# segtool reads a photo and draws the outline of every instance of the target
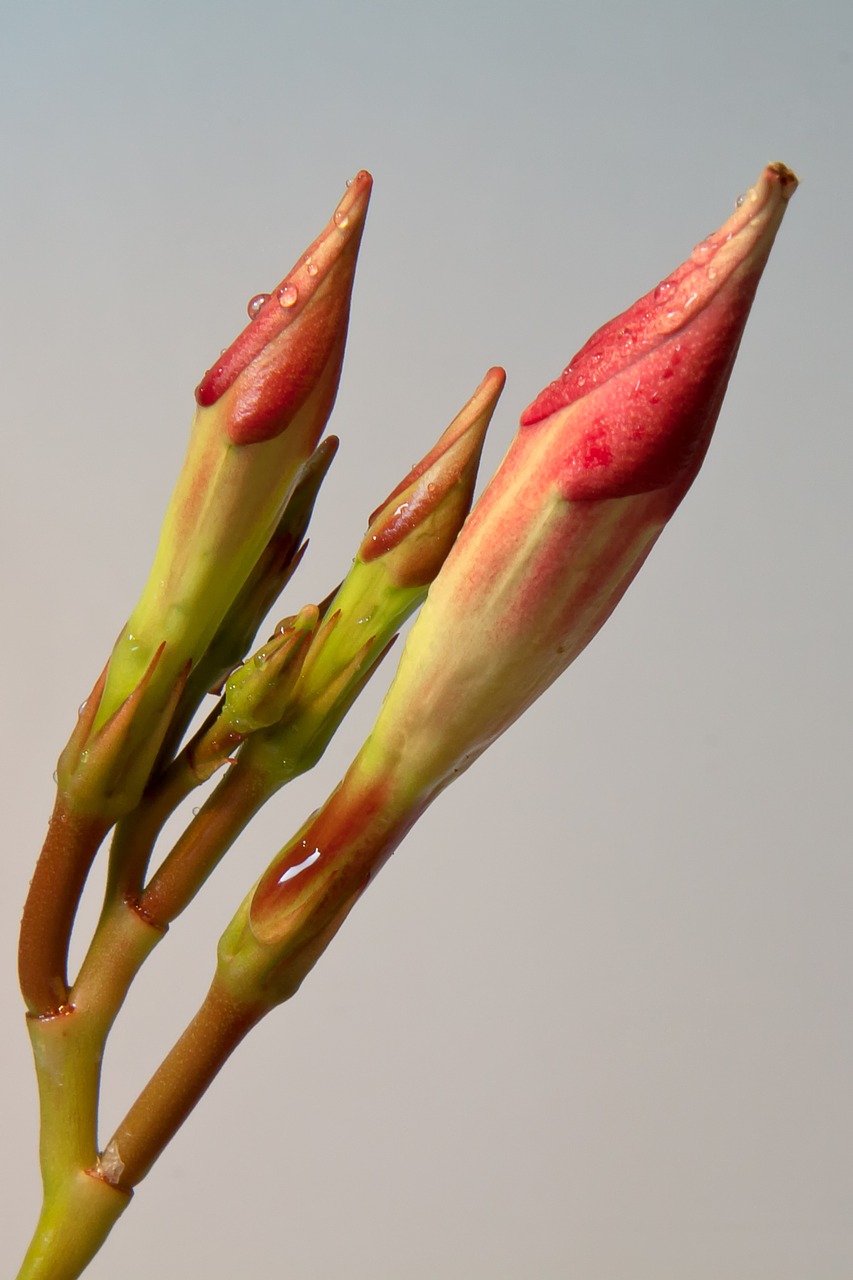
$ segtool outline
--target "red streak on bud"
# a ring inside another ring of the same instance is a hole
[[[565,421],[566,436],[558,478],[563,497],[575,501],[623,497],[671,486],[680,497],[687,489],[703,460],[723,398],[753,298],[787,199],[796,187],[796,179],[783,165],[772,165],[719,231],[700,244],[685,263],[619,317],[600,328],[577,354],[558,380],[548,386],[522,415],[521,426],[532,430],[558,416]]]
[[[237,445],[262,442],[280,434],[323,377],[330,382],[328,410],[332,404],[343,357],[353,276],[372,183],[370,175],[362,170],[348,187],[334,217],[196,388],[195,398],[201,408],[210,407],[231,391],[227,427],[230,438]]]
[[[316,299],[313,307],[304,314],[298,335],[298,345],[290,343],[286,358],[282,359],[278,349],[285,341],[274,341],[258,356],[241,377],[237,389],[239,393],[228,416],[228,435],[235,445],[259,443],[279,435],[325,377],[328,384],[328,394],[317,408],[317,419],[324,422],[331,412],[343,361],[349,297],[344,307],[334,306],[338,299]],[[342,324],[343,332],[330,343],[328,339]]]
[[[283,939],[292,929],[300,944],[307,942],[352,895],[361,891],[398,845],[417,815],[407,818],[403,824],[390,813],[388,782],[379,781],[365,785],[353,785],[350,774],[291,844],[264,874],[255,891],[249,912],[252,931],[263,944]],[[306,937],[299,937],[305,927]]]
[[[358,553],[364,563],[385,555],[406,542],[405,552],[395,558],[391,571],[397,586],[428,585],[440,570],[470,508],[485,433],[505,381],[505,372],[499,368],[491,368],[476,391],[427,455],[415,466],[370,518],[369,527]]]

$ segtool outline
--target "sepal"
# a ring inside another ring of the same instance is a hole
[[[104,724],[96,727],[99,707],[106,679],[106,668],[80,711],[74,731],[58,762],[56,775],[58,791],[73,811],[98,816],[110,824],[135,807],[145,787],[163,741],[171,724],[188,675],[188,666],[181,672],[161,697],[154,702],[148,696],[166,647],[161,644],[136,687]]]

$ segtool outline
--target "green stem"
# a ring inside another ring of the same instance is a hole
[[[109,1184],[99,1177],[80,1170],[60,1184],[50,1196],[46,1195],[36,1230],[18,1275],[18,1280],[77,1280],[99,1249],[130,1200],[130,1193]]]
[[[71,1280],[79,1274],[100,1246],[129,1199],[127,1191],[108,1184],[100,1173],[97,1138],[97,1116],[102,1058],[106,1037],[132,978],[162,934],[128,906],[103,919],[91,946],[86,973],[73,989],[64,1008],[53,1016],[27,1019],[34,1054],[40,1098],[40,1156],[44,1193],[42,1213],[20,1277],[30,1280]]]

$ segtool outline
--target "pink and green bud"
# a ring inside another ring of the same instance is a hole
[[[409,637],[399,669],[366,750],[373,767],[391,768],[415,795],[433,795],[470,763],[570,664],[608,619],[697,474],[713,431],[757,285],[796,180],[783,165],[770,165],[721,229],[698,246],[687,261],[626,312],[597,331],[564,371],[531,405],[501,467],[474,508]]]
[[[429,586],[444,562],[470,509],[483,441],[504,382],[503,370],[493,368],[429,453],[412,470],[371,517],[368,528],[349,573],[324,611],[323,621],[312,640],[281,725],[259,735],[246,748],[245,760],[281,761],[289,774],[298,760],[300,771],[318,759],[348,709],[403,623],[423,601]]]
[[[339,787],[262,877],[226,939],[232,961],[262,974],[281,999],[294,988],[350,907],[426,806],[554,681],[608,619],[699,470],[713,430],[757,285],[796,180],[783,165],[770,165],[719,232],[699,244],[687,262],[615,321],[601,328],[527,411],[504,461],[471,513],[414,626],[374,729]]]
[[[370,517],[369,526],[358,552],[357,563],[382,565],[391,583],[402,589],[420,590],[429,586],[440,570],[470,509],[485,434],[505,382],[505,372],[499,368],[491,368],[474,394],[431,450]]]
[[[113,652],[97,723],[103,723],[136,685],[159,647],[166,644],[157,680],[169,680],[188,663],[198,663],[275,533],[298,473],[315,448],[334,404],[341,371],[356,261],[371,189],[371,177],[363,171],[352,181],[328,226],[271,295],[256,309],[250,323],[203,379],[196,393],[197,406],[187,457],[166,515],[149,581]]]

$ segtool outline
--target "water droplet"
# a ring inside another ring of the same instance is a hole
[[[676,289],[676,284],[670,280],[664,280],[654,289],[654,297],[656,302],[660,304],[669,299]]]
[[[346,187],[349,188],[354,180],[355,179],[349,178],[346,181]]]
[[[576,383],[577,387],[582,387],[585,385],[586,379],[582,373],[577,376]]]
[[[427,489],[429,494],[434,494],[436,490],[436,485],[432,482],[428,482]]]
[[[195,806],[192,810],[192,814],[195,818],[196,815],[197,817],[200,812],[200,806]]]
[[[270,295],[265,293],[259,293],[251,298],[247,306],[247,312],[250,319],[254,319],[257,315],[263,306],[269,299]]]
[[[707,277],[709,280],[713,280],[716,278],[717,272],[715,268],[709,267],[707,270]]]
[[[338,209],[334,215],[334,221],[339,230],[345,230],[349,224],[349,218],[347,213]]]
[[[308,276],[315,277],[319,272],[319,268],[315,261],[309,257],[305,260]]]
[[[295,286],[291,284],[285,284],[279,292],[279,303],[284,308],[289,308],[295,305],[298,297],[298,292]]]
[[[52,775],[52,779],[55,784],[58,784],[58,771],[56,770],[55,769]]]
[[[88,699],[84,699],[78,707],[78,716],[82,715],[88,703]]]
[[[745,200],[745,194],[741,194],[737,197],[736,204],[736,208],[740,208],[744,204]]]
[[[659,393],[655,391],[650,394],[648,398],[650,404],[655,404],[659,402],[661,397]]]

